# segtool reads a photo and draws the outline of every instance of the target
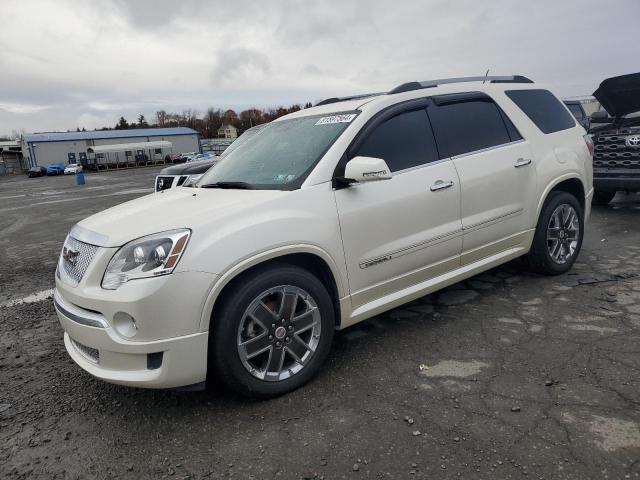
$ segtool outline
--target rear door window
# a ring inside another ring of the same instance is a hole
[[[575,120],[573,117],[562,104],[551,92],[541,89],[533,89],[529,90],[510,90],[505,92],[508,97],[522,110],[543,133],[548,134],[571,128],[576,125]]]
[[[419,109],[401,113],[383,122],[372,131],[358,148],[356,155],[361,156],[366,156],[384,159],[392,172],[396,172],[438,160],[438,154],[432,130],[425,109]]]
[[[442,155],[451,157],[509,143],[511,138],[505,122],[508,122],[513,131],[514,140],[521,138],[508,118],[503,119],[503,115],[495,103],[489,99],[480,99],[433,106],[428,109],[438,147]]]

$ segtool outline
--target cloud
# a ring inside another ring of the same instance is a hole
[[[20,114],[29,114],[43,111],[51,108],[51,106],[43,105],[32,105],[16,103],[0,103],[0,110],[3,110],[9,113]]]
[[[256,50],[242,47],[232,47],[221,51],[215,56],[215,64],[212,71],[211,78],[215,87],[225,86],[232,88],[239,83],[246,83],[250,82],[255,83],[263,78],[270,72],[271,68],[269,60],[266,54]]]
[[[534,3],[523,0],[405,0],[391,4],[384,0],[262,1],[238,0],[223,2],[191,0],[105,0],[97,3],[78,0],[2,0],[3,17],[22,18],[25,22],[5,22],[0,30],[0,105],[0,134],[17,129],[34,131],[100,127],[115,124],[120,114],[131,120],[140,112],[150,119],[156,110],[179,111],[188,108],[204,111],[208,106],[237,108],[273,106],[312,101],[325,97],[373,91],[385,91],[405,81],[482,74],[489,67],[494,74],[520,73],[547,84],[561,95],[590,94],[603,78],[639,70],[632,54],[632,46],[640,43],[640,1],[620,0],[614,9],[605,2],[596,2],[540,0]]]

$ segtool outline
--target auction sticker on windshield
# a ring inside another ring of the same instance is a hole
[[[358,114],[344,114],[342,115],[336,115],[324,117],[320,118],[314,125],[322,125],[340,123],[350,123]]]

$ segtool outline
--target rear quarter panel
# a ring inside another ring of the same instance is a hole
[[[536,165],[538,192],[538,203],[537,208],[531,209],[532,215],[529,221],[532,228],[537,224],[537,220],[545,200],[552,189],[562,181],[574,178],[581,180],[586,197],[592,191],[593,175],[592,159],[583,137],[586,132],[578,123],[572,128],[545,135],[529,118],[504,92],[500,91],[493,96],[511,119],[524,138],[530,141],[534,161]],[[537,84],[533,84],[535,88],[546,88]],[[521,89],[519,84],[514,89]]]

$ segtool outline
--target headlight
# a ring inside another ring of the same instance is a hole
[[[185,249],[191,232],[187,229],[178,229],[142,237],[130,242],[119,249],[108,264],[102,282],[102,288],[114,290],[123,284],[134,279],[153,277],[172,273]]]
[[[182,185],[184,187],[190,187],[194,186],[197,181],[204,175],[202,174],[199,174],[195,175],[190,175],[185,181]]]

